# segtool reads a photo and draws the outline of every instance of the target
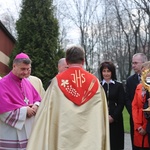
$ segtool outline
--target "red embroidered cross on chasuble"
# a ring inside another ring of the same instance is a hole
[[[98,81],[96,77],[83,69],[84,68],[74,67],[73,68],[69,68],[69,69],[62,73],[57,75],[56,77],[57,77],[59,87],[66,97],[71,101],[77,105],[79,105],[79,106],[85,103],[91,99],[95,94],[98,89]]]

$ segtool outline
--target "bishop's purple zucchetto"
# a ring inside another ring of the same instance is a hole
[[[28,55],[24,53],[20,53],[16,55],[15,59],[30,59]]]

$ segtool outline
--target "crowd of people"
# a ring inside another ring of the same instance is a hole
[[[66,58],[61,58],[58,62],[58,73],[54,78],[49,81],[46,91],[43,87],[42,81],[37,77],[31,75],[32,62],[28,55],[24,53],[17,54],[13,61],[13,67],[10,73],[0,79],[0,150],[86,150],[124,150],[124,134],[123,111],[125,106],[130,116],[130,132],[131,136],[132,150],[150,150],[150,115],[149,111],[150,103],[150,94],[141,81],[141,76],[146,70],[150,69],[150,64],[145,54],[141,53],[134,54],[132,58],[132,67],[135,73],[127,78],[125,89],[122,83],[117,80],[115,64],[110,61],[104,61],[99,65],[100,79],[95,76],[84,69],[84,65],[85,53],[83,48],[79,46],[73,46],[66,49]],[[150,75],[150,71],[145,75]]]

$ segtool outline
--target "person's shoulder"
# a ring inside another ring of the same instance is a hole
[[[140,83],[136,86],[135,91],[137,93],[141,93],[142,91],[142,87],[144,86]]]
[[[89,80],[91,79],[96,82],[100,82],[98,78],[96,78],[98,77],[93,74],[85,70],[83,71],[85,71],[86,79]]]
[[[142,88],[143,87],[142,83],[140,83],[137,85],[137,89]]]
[[[81,70],[87,75],[98,79],[98,77],[94,74],[84,69]]]
[[[0,82],[3,83],[7,82],[5,83],[8,84],[6,83],[12,81],[9,74],[6,75],[0,78]]]
[[[41,79],[36,76],[31,75],[30,74],[29,79],[34,80],[40,80],[41,82]]]
[[[129,80],[133,80],[137,75],[138,74],[134,74],[130,76],[127,78],[127,82]]]
[[[115,84],[117,84],[122,85],[123,83],[121,81],[115,80]]]
[[[115,83],[116,87],[122,88],[123,87],[124,87],[123,83],[121,81],[115,80]]]

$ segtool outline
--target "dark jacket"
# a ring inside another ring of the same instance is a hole
[[[128,111],[130,115],[131,116],[132,116],[131,113],[132,108],[131,110],[131,104],[133,100],[136,88],[139,83],[138,74],[135,74],[129,77],[128,78],[126,82],[126,100],[125,104]]]
[[[124,89],[123,84],[117,81],[115,81],[115,84],[111,83],[109,85],[109,96],[107,97],[109,110],[109,114],[114,120],[114,122],[110,124],[110,136],[111,150],[117,150],[124,149],[124,131],[123,120],[123,116],[122,112],[124,107],[125,97],[125,93]],[[106,84],[102,85],[105,91],[105,92],[107,96],[107,84],[105,83]]]

